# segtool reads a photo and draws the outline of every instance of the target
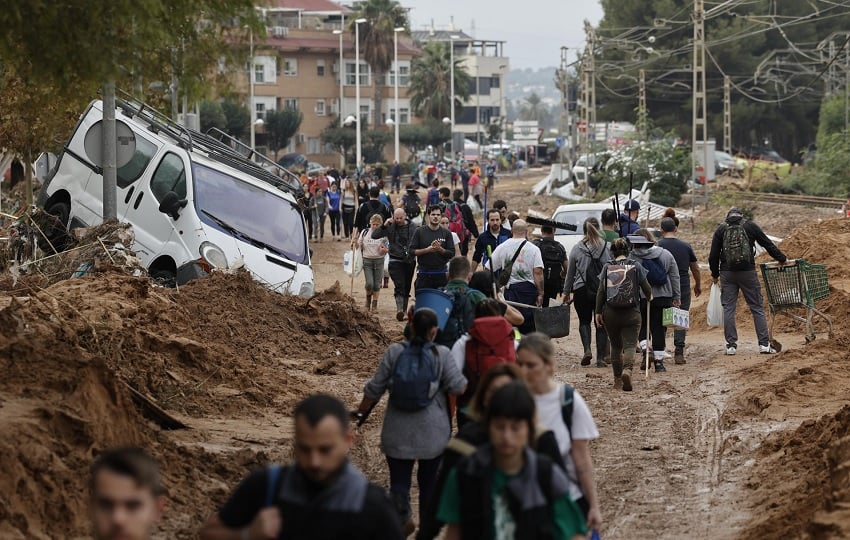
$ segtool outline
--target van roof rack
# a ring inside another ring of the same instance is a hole
[[[155,133],[164,132],[173,138],[177,144],[190,152],[193,147],[193,139],[191,131],[149,105],[120,89],[116,89],[116,93],[121,96],[116,96],[116,104],[128,118],[138,117],[148,123],[150,129]]]

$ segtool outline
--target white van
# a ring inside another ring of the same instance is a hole
[[[274,173],[264,169],[268,160],[220,132],[220,138],[188,130],[140,102],[118,99],[115,118],[129,126],[135,137],[135,152],[129,162],[117,169],[117,213],[119,220],[132,224],[135,237],[134,249],[152,278],[168,284],[182,284],[214,269],[225,269],[243,265],[255,279],[274,291],[310,297],[314,293],[314,281],[302,212],[298,200],[302,194],[299,180],[282,167]],[[69,229],[94,226],[102,222],[103,188],[101,169],[87,157],[84,140],[89,128],[102,119],[102,101],[92,102],[82,116],[39,195],[39,205],[55,216]]]
[[[565,224],[575,225],[577,229],[575,231],[559,228],[555,230],[555,239],[564,246],[568,255],[573,247],[579,243],[583,238],[583,225],[585,220],[591,217],[594,217],[601,222],[601,215],[604,210],[614,207],[609,202],[605,203],[588,203],[568,204],[559,206],[553,214],[551,220]]]

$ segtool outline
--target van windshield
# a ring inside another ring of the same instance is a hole
[[[307,246],[302,214],[298,207],[280,196],[224,173],[194,162],[192,166],[195,205],[202,222],[248,242],[268,249],[296,263],[307,264]]]
[[[587,218],[594,217],[599,221],[602,210],[566,210],[555,214],[553,221],[575,225],[577,226],[577,231],[572,231],[560,228],[556,229],[555,235],[583,235],[583,223]]]

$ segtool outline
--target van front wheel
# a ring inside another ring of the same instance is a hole
[[[43,232],[49,242],[45,246],[39,245],[44,249],[55,248],[56,251],[63,251],[68,246],[70,239],[67,231],[67,227],[70,217],[70,203],[60,200],[52,202],[45,210],[46,214],[54,217],[46,224]]]

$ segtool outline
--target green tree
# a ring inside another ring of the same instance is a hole
[[[203,100],[200,105],[200,128],[203,133],[214,127],[224,131],[227,129],[227,118],[225,114],[221,103],[217,101],[213,101]]]
[[[303,114],[296,109],[288,107],[281,111],[271,111],[266,114],[265,122],[264,126],[265,128],[267,144],[274,154],[274,159],[277,160],[279,150],[287,146],[290,140],[298,131],[303,119]]]
[[[411,97],[411,106],[415,114],[420,117],[440,121],[445,117],[450,117],[451,105],[451,73],[450,68],[451,56],[448,44],[439,42],[426,42],[422,50],[422,55],[413,59],[411,67],[411,74],[408,92]],[[462,104],[470,98],[470,90],[473,80],[457,55],[454,60],[454,75],[455,101],[454,105],[456,113],[462,108]]]
[[[602,194],[609,195],[628,192],[630,181],[630,175],[633,175],[633,186],[640,187],[645,182],[649,182],[654,204],[673,206],[677,204],[682,195],[686,191],[691,170],[691,155],[688,149],[678,147],[674,148],[668,143],[662,140],[635,147],[626,157],[622,156],[618,159],[609,160],[607,156],[599,157],[600,162],[608,162],[605,173],[598,190]]]
[[[399,135],[400,144],[405,145],[412,154],[429,146],[440,147],[451,139],[450,127],[445,125],[440,121],[432,119],[426,119],[423,123],[400,126]]]
[[[320,134],[320,138],[324,144],[330,144],[338,153],[342,154],[346,162],[354,162],[357,157],[350,155],[356,144],[356,134],[353,128],[344,126],[340,126],[338,119],[334,119]]]
[[[409,22],[406,9],[396,0],[363,0],[354,4],[355,13],[349,20],[349,25],[352,36],[355,35],[356,20],[362,18],[367,20],[359,25],[360,45],[364,59],[371,66],[374,91],[374,118],[373,125],[377,127],[381,125],[383,89],[385,75],[392,65],[394,58],[394,28],[409,28]]]
[[[244,104],[229,100],[224,100],[221,105],[223,112],[226,118],[226,127],[225,131],[230,135],[238,139],[243,139],[249,132],[251,120],[251,115],[249,110]]]
[[[525,103],[520,111],[519,116],[520,120],[537,121],[542,123],[546,115],[546,108],[541,99],[536,92],[531,94],[531,95],[525,98]]]

